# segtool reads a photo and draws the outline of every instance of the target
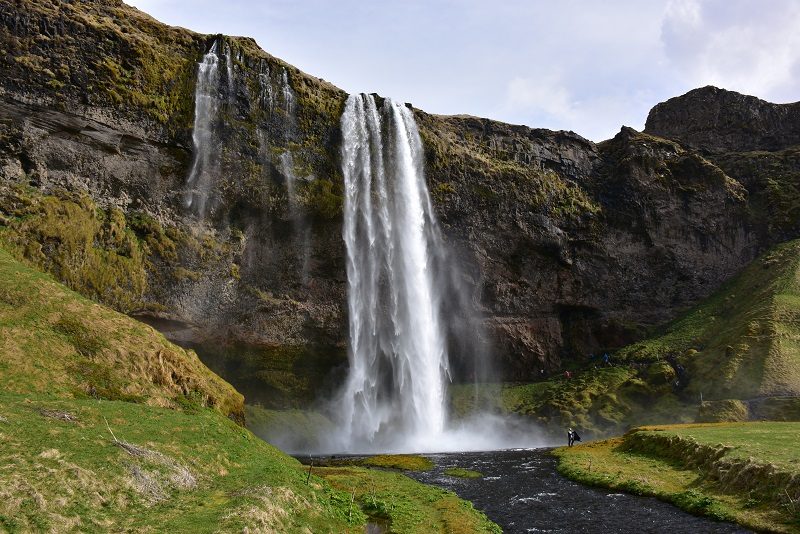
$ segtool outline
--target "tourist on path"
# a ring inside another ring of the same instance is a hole
[[[577,432],[575,431],[571,428],[569,428],[568,431],[568,446],[573,446],[576,441],[581,441],[581,439]]]

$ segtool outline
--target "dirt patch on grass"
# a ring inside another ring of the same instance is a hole
[[[46,409],[43,408],[38,410],[39,414],[44,417],[60,421],[74,423],[78,422],[78,418],[73,414],[69,412],[60,410]]]

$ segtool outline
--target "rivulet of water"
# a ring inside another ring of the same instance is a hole
[[[198,65],[198,69],[195,93],[195,114],[193,131],[192,135],[194,152],[192,165],[187,182],[187,190],[184,198],[186,207],[191,209],[201,217],[205,215],[207,205],[214,176],[217,172],[218,164],[218,151],[215,146],[214,129],[214,123],[216,119],[220,100],[218,67],[219,63],[218,50],[218,44],[216,40]]]

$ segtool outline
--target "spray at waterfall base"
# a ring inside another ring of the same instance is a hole
[[[423,149],[413,114],[406,106],[369,95],[350,96],[341,119],[342,144],[341,155],[345,189],[343,236],[347,251],[349,339],[349,370],[341,388],[318,407],[326,416],[315,420],[317,435],[294,440],[290,424],[285,435],[267,438],[289,450],[355,452],[486,449],[531,443],[531,432],[524,432],[516,439],[506,437],[502,418],[485,416],[480,422],[450,422],[447,393],[447,384],[466,375],[479,382],[489,381],[488,352],[474,300],[442,237],[425,182]],[[230,106],[237,87],[234,62],[229,44],[215,41],[198,64],[195,100],[194,157],[184,193],[185,207],[200,218],[213,214],[219,195],[220,111]],[[292,152],[286,149],[277,158],[277,167],[285,180],[290,221],[297,245],[303,283],[307,285],[310,257],[310,228],[297,204],[295,184],[306,177],[296,175]],[[285,68],[271,73],[268,64],[262,63],[259,75],[261,106],[271,115],[279,106],[289,125],[281,137],[287,144],[294,124],[295,100]],[[265,153],[270,140],[259,129],[259,153]]]
[[[288,428],[286,437],[270,436],[274,443],[293,452],[362,453],[387,452],[436,452],[541,446],[535,431],[519,421],[480,412],[457,422],[450,421],[447,388],[456,372],[485,383],[491,376],[487,363],[489,357],[480,319],[464,279],[441,234],[425,181],[423,147],[411,109],[398,103],[363,94],[349,96],[341,119],[342,141],[341,155],[345,189],[343,237],[347,252],[349,339],[349,369],[343,385],[333,398],[319,407],[332,423],[319,427],[316,438],[302,443],[293,442]],[[458,359],[447,353],[457,346]]]

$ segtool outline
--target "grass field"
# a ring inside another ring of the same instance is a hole
[[[693,439],[700,443],[715,445],[720,444],[728,448],[725,453],[727,457],[746,460],[752,458],[774,465],[780,469],[800,474],[800,423],[788,422],[765,422],[761,423],[725,423],[701,425],[674,425],[665,430],[656,430],[650,431],[665,434],[671,434],[684,439]]]
[[[0,532],[96,532],[119,531],[152,532],[363,532],[369,520],[398,533],[498,532],[496,526],[454,494],[420,484],[398,473],[350,466],[326,472],[324,479],[242,427],[242,396],[202,364],[195,354],[173,345],[149,327],[84,298],[37,271],[21,264],[0,248]]]
[[[800,423],[720,423],[708,425],[680,425],[637,429],[619,438],[555,450],[554,454],[559,458],[559,471],[570,478],[588,484],[630,492],[635,494],[655,496],[673,503],[687,511],[721,520],[730,520],[760,531],[781,532],[800,532],[800,455],[796,445],[800,436]]]
[[[501,529],[486,518],[484,514],[475,510],[470,502],[459,499],[454,493],[438,488],[420,484],[399,473],[354,467],[346,468],[329,467],[320,469],[321,476],[335,488],[350,493],[351,497],[375,520],[390,526],[391,532],[403,532],[424,534],[433,533],[471,534],[476,533],[502,533]]]

